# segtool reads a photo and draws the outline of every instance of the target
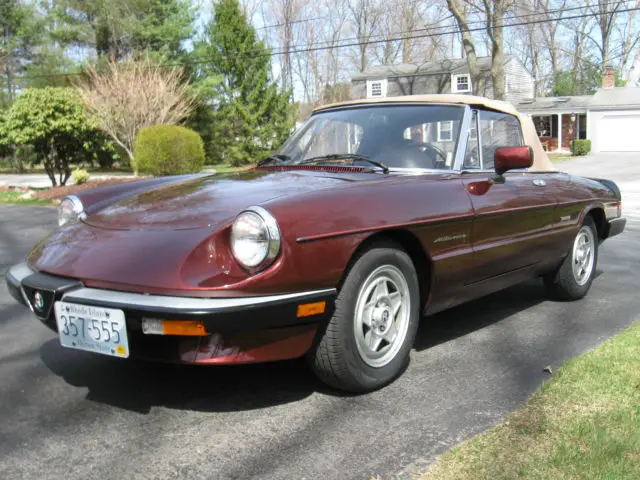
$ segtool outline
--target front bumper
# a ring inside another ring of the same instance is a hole
[[[26,306],[49,328],[57,330],[53,306],[56,301],[119,309],[125,313],[128,334],[132,342],[132,354],[157,360],[178,361],[189,363],[233,363],[274,360],[302,355],[311,346],[317,326],[333,314],[336,289],[327,289],[262,296],[225,298],[200,298],[154,295],[89,288],[77,280],[59,277],[32,270],[25,262],[11,268],[5,277],[9,292],[18,302]],[[167,320],[196,320],[204,323],[208,337],[168,337],[142,334],[142,318],[153,318]],[[326,301],[324,312],[299,318],[299,305]],[[262,352],[262,357],[245,353],[249,350]],[[277,346],[265,350],[270,345]]]
[[[607,238],[610,238],[614,236],[618,235],[624,231],[626,224],[626,218],[622,217],[618,217],[608,221],[608,227]]]

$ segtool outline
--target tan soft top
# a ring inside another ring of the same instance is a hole
[[[531,117],[517,111],[513,105],[507,102],[489,99],[484,97],[465,95],[443,94],[436,95],[415,95],[355,100],[325,105],[315,109],[314,113],[330,108],[342,106],[357,105],[366,105],[380,103],[445,103],[469,105],[473,107],[481,107],[513,115],[519,119],[522,127],[525,143],[533,148],[534,160],[530,170],[541,171],[553,171],[555,168],[542,147]]]

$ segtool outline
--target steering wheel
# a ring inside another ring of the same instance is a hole
[[[437,160],[433,163],[446,163],[447,159],[447,153],[441,148],[431,143],[422,142],[418,144],[418,148],[420,149],[424,148],[429,151],[434,153],[442,159],[442,162],[437,161]]]

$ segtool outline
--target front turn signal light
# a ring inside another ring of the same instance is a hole
[[[318,302],[311,303],[298,305],[297,310],[297,317],[299,318],[321,314],[325,312],[326,306],[326,301],[322,301]]]
[[[168,320],[143,318],[142,323],[142,330],[144,334],[159,335],[186,336],[208,336],[203,322],[197,321],[173,320]]]

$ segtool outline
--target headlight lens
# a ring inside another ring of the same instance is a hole
[[[231,235],[231,246],[233,254],[240,264],[249,270],[257,270],[265,268],[273,262],[280,250],[280,233],[275,218],[267,211],[260,207],[251,207],[238,215],[232,226]]]
[[[86,216],[84,212],[84,206],[78,197],[74,196],[68,196],[60,204],[58,208],[58,223],[60,227],[67,225],[76,223],[81,220],[83,220]]]

